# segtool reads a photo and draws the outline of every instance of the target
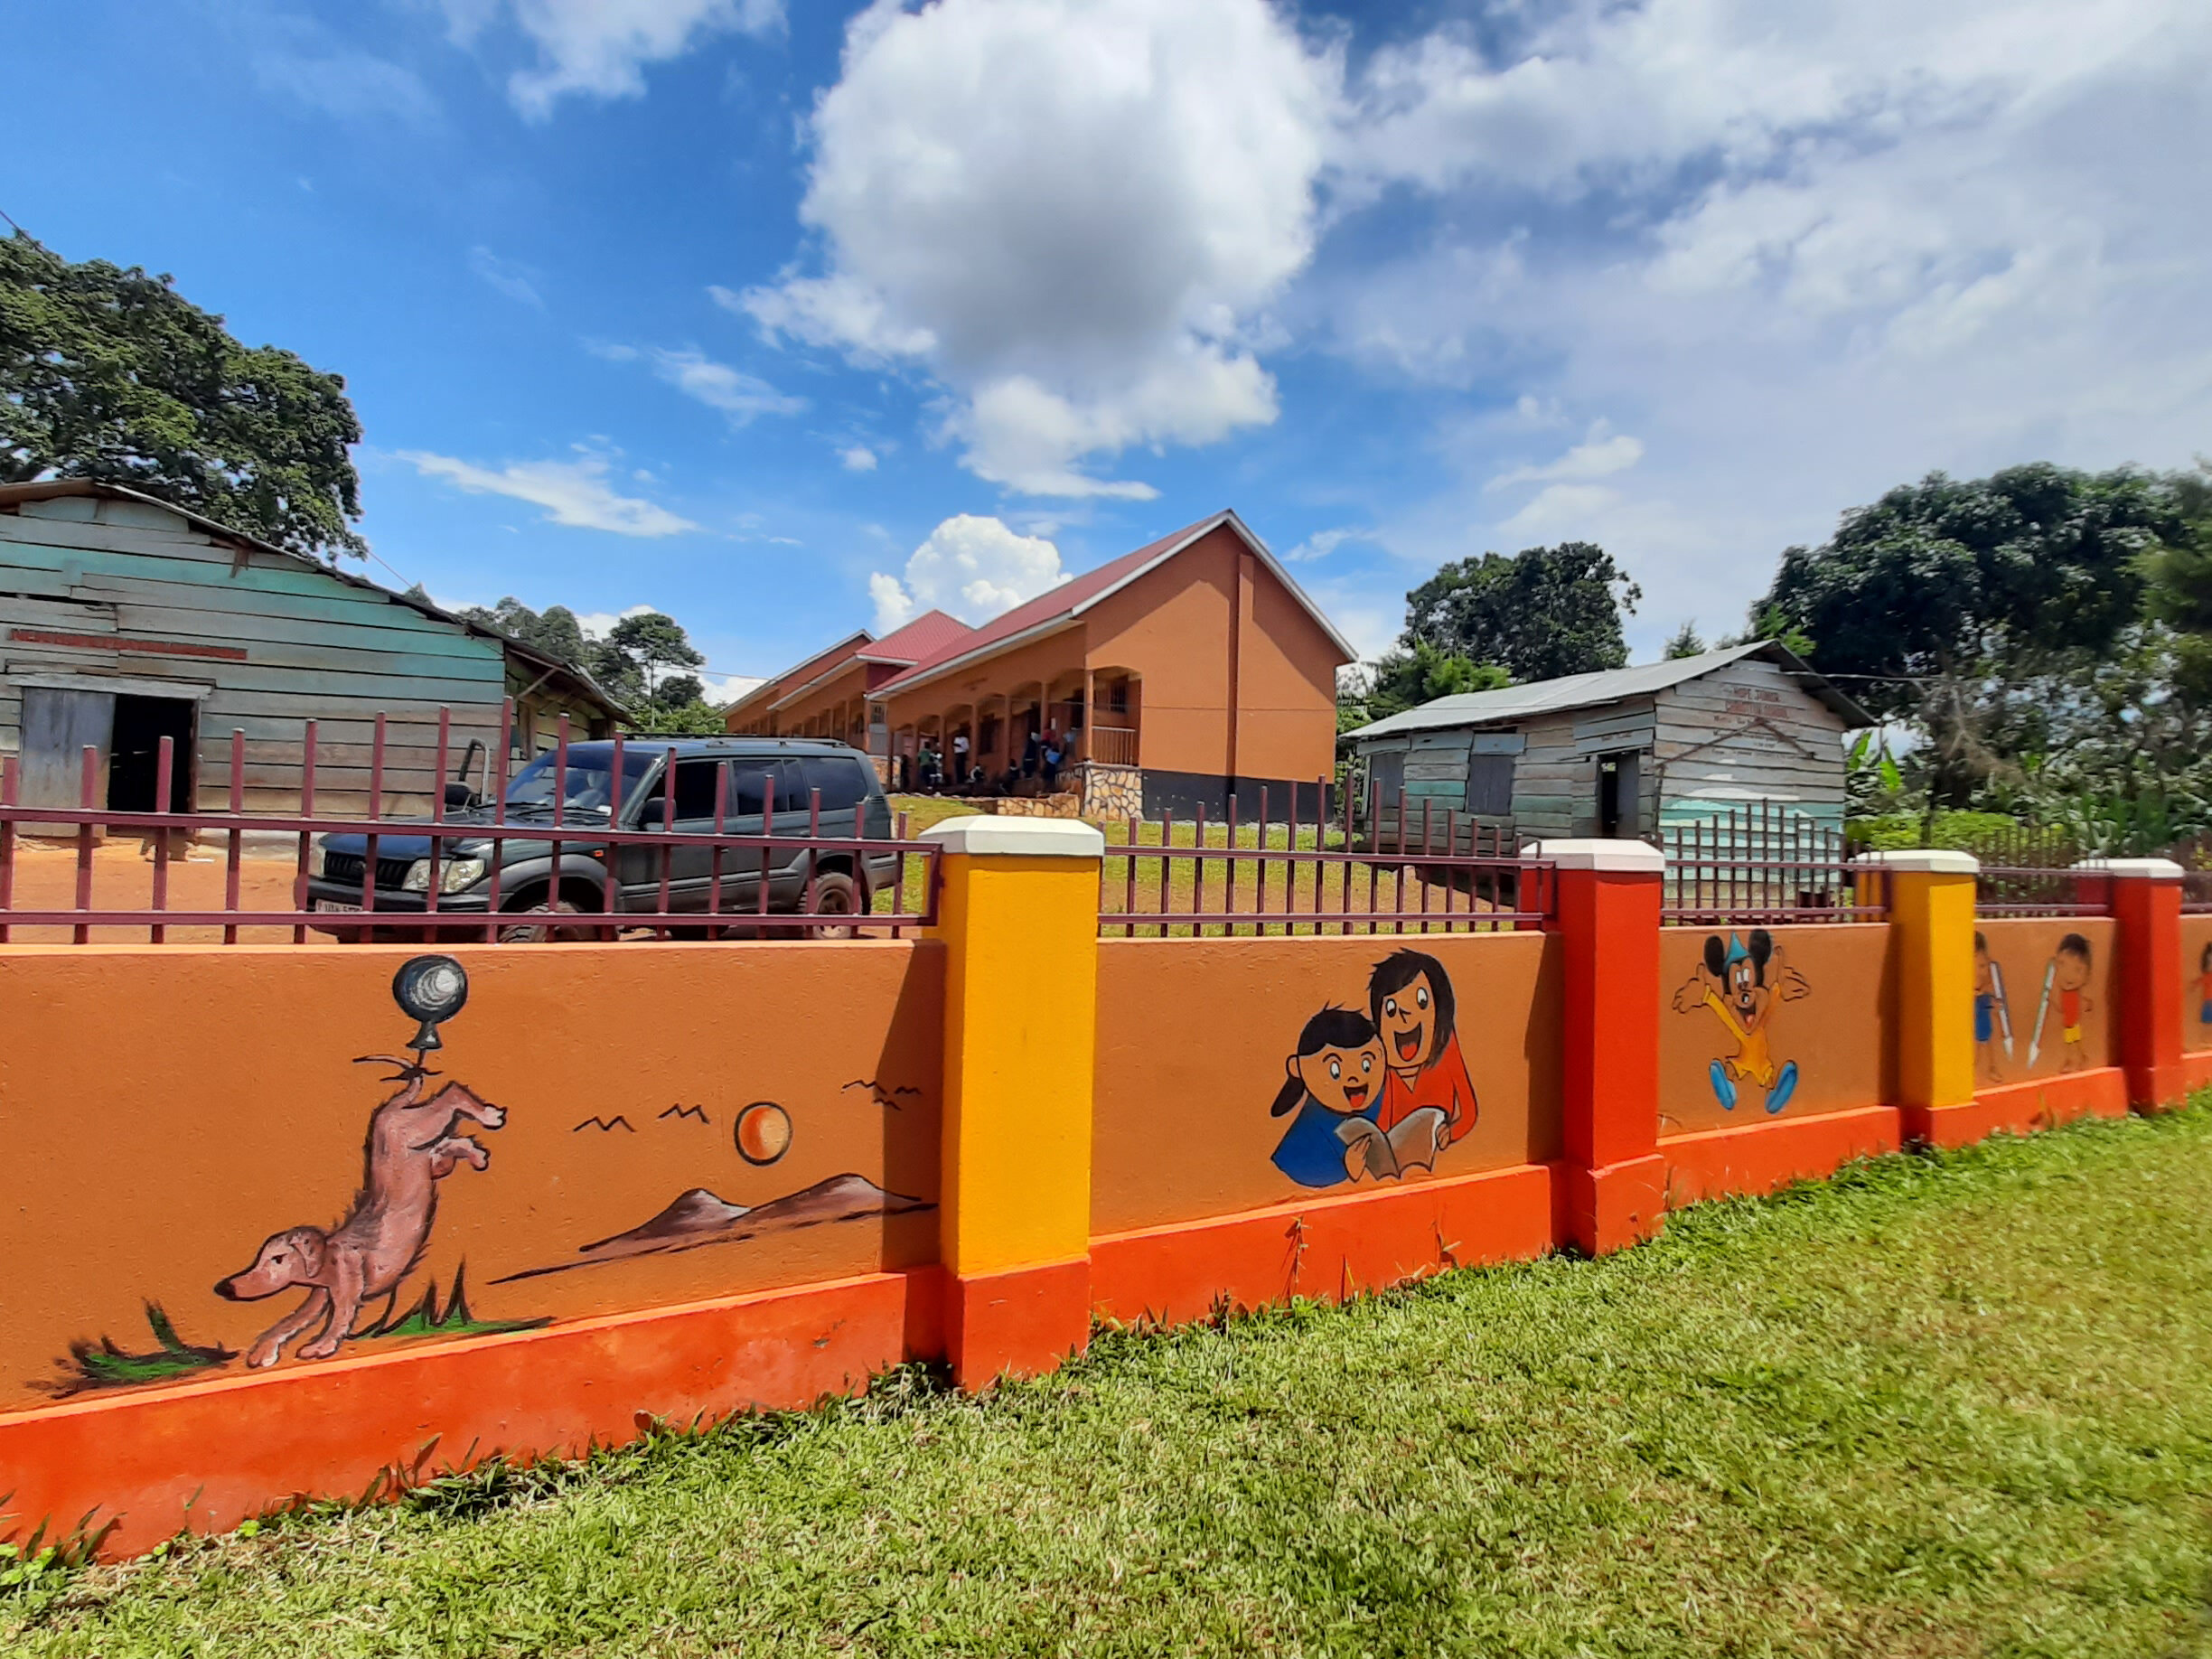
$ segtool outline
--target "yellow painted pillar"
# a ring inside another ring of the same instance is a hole
[[[947,948],[941,1172],[941,1260],[946,1273],[948,1354],[957,1382],[976,1387],[1001,1374],[1047,1372],[1086,1344],[1090,1320],[1091,1178],[1098,960],[1098,899],[1103,836],[1078,820],[971,816],[945,820],[919,838],[938,847],[942,863],[936,936]]]
[[[1939,1113],[1972,1104],[1974,1097],[1973,1033],[1975,906],[1979,863],[1972,854],[1935,848],[1869,854],[1856,861],[1869,871],[1861,893],[1879,880],[1886,888],[1896,952],[1895,1043],[1902,1132],[1909,1141],[1941,1139],[1931,1131]]]

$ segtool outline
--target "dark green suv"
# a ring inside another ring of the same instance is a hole
[[[806,840],[818,790],[822,838],[889,841],[893,830],[888,806],[870,760],[851,747],[833,742],[748,738],[674,741],[642,738],[624,742],[619,787],[613,777],[614,745],[605,741],[571,744],[556,801],[556,755],[546,753],[530,763],[506,788],[507,825],[545,825],[546,836],[503,837],[499,868],[502,941],[593,937],[593,927],[560,918],[586,914],[659,912],[663,858],[667,863],[669,912],[706,914],[714,881],[714,848],[701,845],[614,847],[592,837],[594,828],[713,834],[719,778],[727,834],[794,839],[767,856],[768,911],[798,913],[812,880],[815,914],[857,916],[869,911],[872,895],[899,878],[896,853],[814,852]],[[336,920],[370,909],[405,933],[404,917],[424,914],[430,871],[428,823],[401,819],[377,835],[372,905],[362,903],[366,835],[333,833],[320,839],[310,853],[309,908],[333,917],[321,931],[361,938],[363,926]],[[492,805],[462,795],[439,829],[439,914],[483,915],[490,904],[492,839],[468,835],[469,826],[495,821]],[[763,858],[758,848],[722,851],[719,912],[735,919],[758,908]],[[666,820],[671,750],[673,768],[673,821]],[[552,830],[559,828],[558,870]],[[764,811],[773,793],[773,825]]]

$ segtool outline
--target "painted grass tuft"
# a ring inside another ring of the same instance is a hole
[[[0,1605],[0,1651],[19,1654],[696,1654],[839,1650],[862,1654],[1755,1655],[2175,1655],[2212,1651],[2212,1105],[2164,1118],[2091,1124],[1942,1156],[1881,1158],[1767,1201],[1709,1204],[1674,1216],[1665,1238],[1622,1256],[1457,1272],[1338,1308],[1302,1304],[1205,1328],[1103,1335],[1083,1364],[979,1401],[949,1392],[923,1367],[890,1373],[863,1399],[652,1439],[572,1465],[491,1468],[433,1483],[396,1505],[295,1516],[136,1565],[46,1574]]]

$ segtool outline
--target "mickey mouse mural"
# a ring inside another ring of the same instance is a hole
[[[1710,1008],[1733,1045],[1729,1053],[1710,1061],[1709,1074],[1715,1097],[1723,1110],[1733,1111],[1739,1101],[1741,1085],[1748,1083],[1762,1091],[1767,1113],[1780,1113],[1795,1092],[1800,1075],[1795,1060],[1776,1064],[1773,1050],[1773,1023],[1781,1003],[1803,998],[1812,989],[1802,974],[1784,962],[1782,949],[1766,929],[1753,929],[1748,935],[1708,936],[1700,963],[1673,998],[1674,1010],[1686,1015]]]

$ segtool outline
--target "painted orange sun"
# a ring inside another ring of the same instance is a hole
[[[774,1164],[787,1152],[793,1134],[790,1118],[782,1107],[773,1102],[758,1101],[745,1107],[737,1116],[735,1129],[736,1148],[748,1163],[757,1166]]]

